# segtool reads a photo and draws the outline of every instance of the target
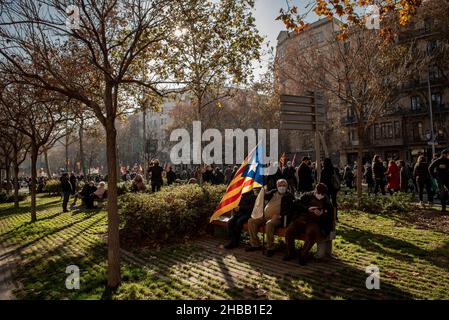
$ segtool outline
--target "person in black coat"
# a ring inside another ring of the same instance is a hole
[[[74,172],[71,172],[70,177],[69,179],[72,187],[72,190],[71,195],[75,195],[75,193],[77,189],[77,180],[76,176]]]
[[[425,188],[427,192],[427,199],[429,203],[433,203],[433,195],[431,187],[431,177],[428,170],[429,166],[425,159],[423,155],[419,156],[414,168],[413,173],[413,177],[416,182],[418,189],[419,199],[422,204],[423,200],[423,194]]]
[[[282,172],[283,178],[287,180],[289,187],[290,191],[294,194],[296,189],[297,184],[295,168],[292,165],[291,161],[288,161],[286,166],[283,167]]]
[[[312,170],[310,166],[310,158],[304,156],[300,165],[297,170],[296,174],[298,183],[297,189],[300,193],[312,191],[313,189],[313,179]]]
[[[339,171],[334,167],[330,158],[325,158],[323,162],[323,169],[321,173],[320,182],[326,185],[328,189],[328,195],[330,198],[334,207],[337,208],[337,194],[341,187],[336,185],[340,182],[339,175]]]
[[[214,180],[214,176],[212,167],[209,164],[208,166],[207,164],[206,169],[202,174],[202,181],[203,183],[207,183],[212,184]]]
[[[167,180],[167,184],[170,185],[174,183],[176,179],[176,175],[174,171],[173,171],[171,166],[169,166],[167,167],[166,176]]]
[[[81,191],[81,192],[75,194],[74,200],[72,204],[72,208],[76,206],[77,199],[80,198],[82,199],[82,203],[85,205],[87,209],[93,209],[94,207],[94,200],[91,196],[97,189],[94,181],[89,181],[89,183],[86,183],[83,187]]]
[[[153,162],[153,167],[152,165],[149,169],[151,176],[151,182],[152,192],[160,191],[161,187],[163,183],[162,176],[163,169],[159,164],[159,160],[155,159]]]
[[[446,203],[449,196],[449,148],[442,151],[440,157],[433,160],[428,169],[431,176],[437,180],[438,185],[440,193],[440,198],[442,206],[442,212],[446,212]]]
[[[372,165],[368,163],[365,170],[364,175],[365,182],[367,183],[368,189],[368,193],[370,194],[374,191],[374,187],[375,183],[373,177],[373,171],[371,166]]]
[[[213,179],[212,183],[215,185],[224,184],[225,178],[224,174],[221,171],[219,167],[215,168],[215,173],[214,171]]]
[[[63,174],[60,179],[61,185],[62,194],[63,200],[62,204],[63,210],[63,212],[68,212],[67,206],[70,196],[70,195],[72,192],[72,186],[69,179],[68,173],[63,173]]]
[[[302,264],[308,256],[310,250],[320,237],[326,236],[332,231],[333,223],[333,208],[331,203],[327,194],[328,190],[326,185],[321,183],[316,186],[314,191],[302,194],[298,201],[295,201],[295,213],[292,217],[292,221],[288,226],[285,237],[287,248],[287,252],[283,259],[287,261],[295,257],[295,238],[301,234],[305,234],[306,240],[301,250],[300,263]]]
[[[375,181],[374,193],[377,194],[380,188],[381,193],[384,195],[386,194],[385,189],[386,179],[385,175],[386,171],[386,169],[381,161],[381,159],[379,155],[375,155],[373,159],[372,167],[373,173],[374,183]]]
[[[230,242],[223,247],[229,249],[235,248],[239,246],[243,226],[248,220],[251,216],[252,211],[255,204],[256,198],[255,194],[252,189],[251,191],[243,194],[239,203],[239,206],[232,210],[232,217],[228,221],[227,229],[230,238]]]

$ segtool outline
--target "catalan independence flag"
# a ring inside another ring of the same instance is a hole
[[[261,161],[263,153],[263,149],[261,144],[258,144],[248,155],[238,170],[227,188],[226,192],[217,207],[214,213],[210,219],[211,222],[226,213],[237,207],[239,204],[242,194],[249,192],[254,188],[259,188],[263,186],[264,181],[262,171],[263,166]]]

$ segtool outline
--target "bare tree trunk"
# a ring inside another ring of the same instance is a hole
[[[68,135],[66,135],[65,148],[65,171],[68,172],[69,163],[68,152],[68,144],[69,142]]]
[[[31,203],[31,222],[35,222],[37,221],[36,210],[36,191],[37,173],[37,169],[36,169],[38,154],[38,150],[37,146],[33,145],[32,144],[31,151]]]
[[[18,182],[19,174],[19,166],[17,156],[18,158],[17,152],[14,152],[14,158],[13,162],[14,172],[14,206],[15,208],[19,208],[19,180]]]
[[[357,129],[358,137],[357,158],[357,163],[356,182],[357,192],[358,204],[361,205],[362,193],[362,177],[363,155],[363,150],[365,138],[365,132],[364,123],[363,126],[358,125],[358,131]]]
[[[11,175],[10,168],[11,164],[9,160],[7,160],[6,163],[6,193],[9,195],[11,192]]]
[[[44,156],[46,168],[47,174],[49,179],[50,177],[51,179],[52,175],[49,163],[48,156],[48,151],[46,148],[44,151]]]
[[[79,138],[80,158],[80,164],[83,175],[85,178],[87,175],[87,173],[85,165],[85,160],[83,139],[84,137],[84,120],[81,116],[81,120],[79,130]]]
[[[105,91],[105,106],[108,111],[108,116],[106,119],[106,140],[108,172],[108,274],[107,279],[108,287],[113,289],[119,286],[121,281],[120,270],[120,253],[119,230],[119,220],[117,198],[117,179],[118,175],[117,170],[118,166],[117,161],[116,137],[115,118],[110,110],[113,110],[112,88],[107,85]]]

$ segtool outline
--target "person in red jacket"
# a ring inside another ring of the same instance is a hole
[[[400,170],[395,161],[391,160],[390,160],[387,171],[387,175],[388,183],[387,188],[391,195],[400,189]]]

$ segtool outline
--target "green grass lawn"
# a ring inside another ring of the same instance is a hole
[[[399,215],[370,215],[360,212],[341,212],[334,248],[335,259],[329,262],[313,262],[303,267],[294,262],[285,263],[280,260],[282,253],[270,259],[256,252],[248,256],[242,249],[230,252],[226,251],[217,246],[224,240],[209,237],[188,241],[173,246],[154,249],[144,248],[130,248],[122,253],[122,285],[111,298],[118,299],[306,299],[314,298],[321,299],[449,299],[449,218],[433,210]],[[1,257],[14,256],[17,264],[12,277],[22,285],[14,292],[17,299],[99,299],[105,296],[106,252],[105,238],[106,226],[106,215],[104,210],[62,212],[60,198],[40,196],[38,200],[38,222],[30,224],[29,199],[21,204],[21,208],[15,210],[11,204],[0,204],[0,242],[3,247]],[[365,268],[371,264],[380,268],[381,290],[367,290],[365,286]],[[66,267],[70,265],[77,265],[81,270],[80,290],[69,290],[65,288]]]

